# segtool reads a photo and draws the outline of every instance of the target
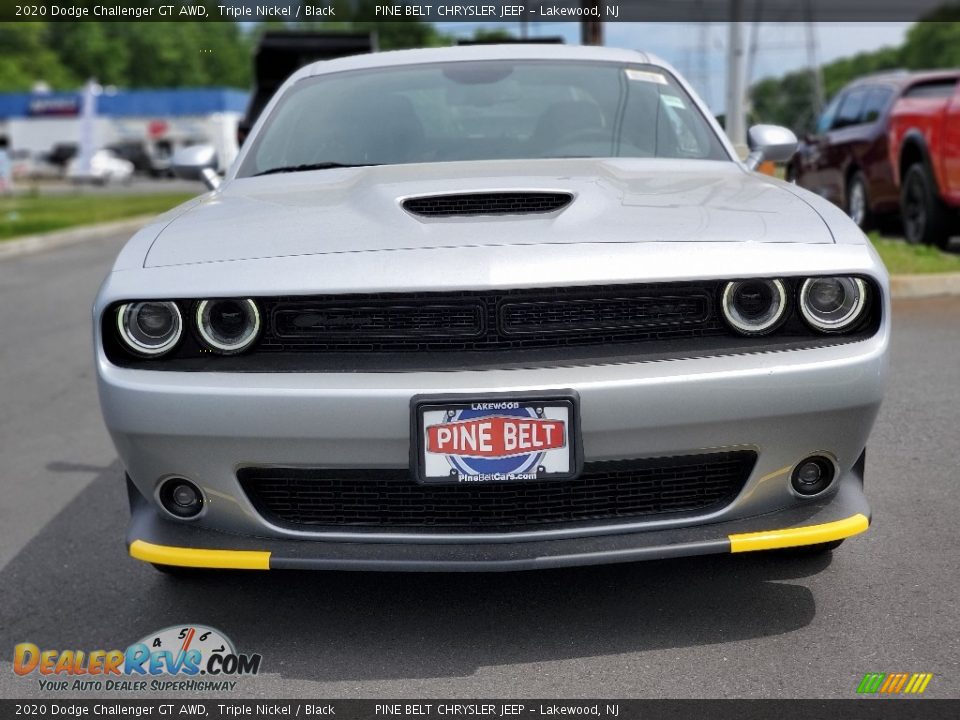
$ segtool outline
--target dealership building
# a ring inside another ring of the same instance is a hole
[[[101,91],[96,96],[92,130],[94,147],[140,147],[150,158],[167,158],[177,147],[200,143],[211,143],[216,149],[221,167],[229,165],[237,154],[237,126],[246,109],[249,93],[229,88],[174,89]],[[43,157],[58,147],[77,146],[81,141],[83,92],[0,93],[0,145],[20,155]]]

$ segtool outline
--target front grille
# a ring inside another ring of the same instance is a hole
[[[477,336],[483,332],[483,307],[479,304],[450,304],[428,303],[417,305],[388,302],[345,304],[321,300],[315,303],[296,303],[280,304],[273,312],[273,330],[277,337],[290,340],[321,338],[342,340],[366,336],[372,338],[411,338],[453,336]]]
[[[237,473],[242,486],[256,509],[272,523],[293,528],[328,529],[347,528],[392,529],[434,529],[453,532],[502,531],[599,521],[625,521],[659,514],[700,512],[725,506],[740,492],[757,459],[753,451],[735,451],[691,456],[587,463],[582,474],[575,480],[456,485],[422,485],[415,482],[406,470],[334,470],[291,468],[243,468]]]
[[[104,348],[109,359],[118,365],[159,370],[217,372],[393,372],[504,369],[530,367],[556,367],[687,358],[819,347],[864,340],[879,329],[881,303],[872,301],[862,324],[845,334],[821,334],[804,324],[794,300],[784,322],[772,333],[762,336],[741,336],[730,330],[721,317],[720,300],[723,280],[516,289],[255,297],[264,322],[261,334],[250,350],[238,355],[221,356],[204,349],[194,332],[185,332],[178,348],[159,359],[141,358],[126,351],[116,331],[117,302],[102,317]],[[196,313],[196,300],[177,299],[180,312],[189,321]],[[796,298],[802,278],[787,278],[788,296]],[[879,298],[879,290],[871,283],[871,296]]]
[[[416,215],[426,217],[445,217],[493,215],[542,214],[554,212],[568,205],[572,199],[572,194],[559,192],[486,192],[480,193],[449,194],[411,198],[401,203],[405,210]]]
[[[707,321],[710,307],[708,296],[692,294],[684,296],[597,298],[582,300],[564,300],[504,303],[501,307],[500,326],[505,335],[525,333],[575,333],[616,330],[630,330],[701,324]]]
[[[342,296],[283,297],[263,301],[264,314],[271,319],[257,348],[261,352],[408,353],[498,351],[596,346],[601,354],[610,355],[610,345],[727,334],[722,322],[713,310],[714,283],[674,283],[663,286],[642,285],[477,292],[398,294]]]

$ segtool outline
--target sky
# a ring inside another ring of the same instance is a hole
[[[633,23],[619,22],[604,24],[606,46],[644,50],[656,54],[673,65],[694,87],[715,113],[721,113],[724,108],[728,23]],[[764,77],[777,76],[807,66],[807,28],[805,23],[758,23],[756,33],[748,22],[743,29],[746,46],[755,50],[748,52],[750,75],[748,83]],[[812,30],[816,43],[816,60],[821,63],[862,52],[900,44],[912,22],[859,23],[812,23]],[[579,25],[575,23],[530,23],[527,28],[529,36],[563,36],[568,43],[579,43]],[[503,27],[504,23],[437,23],[443,32],[463,37],[470,37],[477,27]],[[509,29],[518,35],[520,31],[518,23]]]

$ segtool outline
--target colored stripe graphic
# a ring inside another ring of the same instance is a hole
[[[922,694],[933,677],[932,673],[866,673],[855,691],[860,694],[884,694],[888,695],[901,694]]]

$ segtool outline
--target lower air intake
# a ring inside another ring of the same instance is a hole
[[[335,470],[296,468],[242,468],[237,476],[254,506],[267,520],[282,526],[319,530],[343,528],[396,529],[435,529],[453,532],[499,531],[600,521],[624,521],[664,513],[699,512],[724,506],[734,499],[743,487],[757,459],[751,450],[676,457],[587,463],[580,477],[573,480],[434,486],[417,484],[406,470]]]

